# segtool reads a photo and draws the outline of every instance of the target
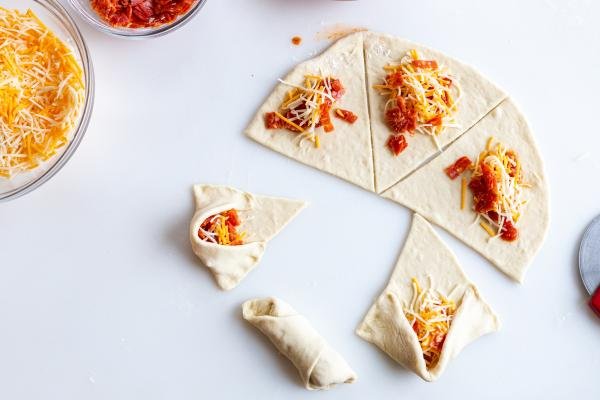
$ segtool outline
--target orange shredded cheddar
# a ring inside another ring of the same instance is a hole
[[[455,303],[432,288],[422,288],[416,278],[412,278],[413,295],[410,305],[404,309],[405,315],[418,338],[428,370],[434,368],[437,364],[441,355],[444,342],[457,308]]]
[[[285,95],[285,99],[277,111],[265,113],[265,128],[270,129],[286,129],[298,134],[301,140],[307,139],[315,144],[316,148],[320,147],[317,129],[322,128],[323,132],[328,133],[334,131],[334,126],[331,120],[330,113],[334,104],[338,102],[344,94],[345,90],[340,80],[333,77],[305,74],[303,84],[296,84],[279,79],[279,82],[291,88]],[[349,123],[353,123],[358,117],[351,112],[346,110],[339,110],[344,120]],[[335,113],[336,116],[340,117],[340,113]]]
[[[492,237],[496,235],[496,232],[486,223],[482,221],[481,220],[480,225],[491,237]]]
[[[48,28],[41,21],[30,9],[25,12],[0,8],[0,176],[9,178],[16,173],[33,169],[56,154],[57,150],[69,142],[69,134],[77,123],[84,100],[84,87],[83,72],[71,49]]]
[[[198,235],[201,240],[221,245],[242,245],[244,242],[245,232],[238,233],[237,228],[241,223],[237,212],[234,208],[215,215],[211,216],[204,220],[198,231]]]

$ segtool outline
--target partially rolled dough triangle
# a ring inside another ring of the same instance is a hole
[[[387,126],[384,115],[384,110],[387,99],[374,89],[373,85],[382,83],[386,75],[383,67],[389,63],[398,62],[411,49],[417,49],[424,59],[435,59],[440,65],[445,66],[460,86],[462,92],[455,118],[459,128],[446,128],[437,138],[439,144],[442,148],[458,138],[504,99],[508,96],[493,83],[474,68],[441,52],[407,40],[380,33],[367,33],[364,40],[367,81],[374,158],[375,186],[379,194],[405,177],[438,152],[438,148],[430,136],[422,134],[407,135],[408,148],[398,156],[394,156],[385,144],[392,132]]]
[[[291,87],[279,83],[261,107],[245,131],[247,136],[269,148],[303,163],[344,179],[370,191],[374,191],[374,176],[365,79],[363,48],[363,32],[350,35],[338,41],[319,56],[298,65],[283,80],[295,84],[302,84],[305,75],[317,74],[339,78],[346,92],[334,107],[349,110],[358,116],[358,120],[351,124],[331,116],[335,128],[334,132],[320,134],[320,148],[315,148],[308,140],[301,144],[296,133],[281,129],[266,129],[264,119],[265,113],[277,111]],[[323,128],[317,128],[320,132]]]
[[[469,281],[452,251],[446,246],[425,219],[415,213],[410,231],[403,249],[387,286],[375,302],[357,329],[357,334],[364,339],[376,345],[398,363],[411,370],[425,380],[430,381],[436,380],[443,372],[451,359],[455,357],[465,346],[481,336],[498,330],[500,326],[499,320],[488,304],[483,300],[474,284]],[[436,366],[431,369],[427,368],[417,336],[405,315],[404,309],[410,302],[413,295],[412,278],[416,278],[422,285],[426,284],[456,303],[458,307],[444,342],[440,358]]]
[[[390,199],[415,211],[431,222],[442,227],[481,254],[508,276],[518,281],[522,281],[527,267],[543,243],[549,224],[549,190],[542,159],[529,126],[524,116],[511,100],[507,99],[449,147],[439,156],[417,171],[382,194],[383,197]],[[497,238],[492,239],[475,221],[476,215],[472,208],[472,196],[467,192],[467,203],[464,210],[460,210],[460,179],[450,180],[444,172],[444,168],[455,162],[459,157],[466,156],[474,160],[485,147],[488,139],[492,136],[508,148],[516,151],[520,159],[525,181],[533,186],[526,191],[529,200],[517,225],[520,237],[514,242],[507,242]]]
[[[195,185],[193,189],[196,205],[196,210],[191,222],[189,234],[193,251],[206,267],[210,269],[221,289],[229,290],[237,286],[240,282],[259,262],[266,248],[267,242],[280,232],[308,203],[302,201],[266,196],[256,195],[225,186],[201,185]],[[247,233],[243,245],[231,246],[220,245],[201,240],[198,235],[198,231],[202,223],[209,217],[230,209],[237,209],[241,222],[239,230]]]

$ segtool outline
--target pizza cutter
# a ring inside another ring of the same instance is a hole
[[[586,230],[581,243],[579,253],[579,267],[582,280],[587,291],[592,296],[588,304],[596,314],[600,317],[600,216],[597,216],[589,225]]]

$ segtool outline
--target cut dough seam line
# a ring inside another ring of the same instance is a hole
[[[362,52],[363,56],[364,74],[364,84],[365,96],[367,103],[367,114],[368,118],[371,143],[371,152],[373,175],[373,188],[375,193],[378,194],[379,193],[378,189],[377,174],[375,158],[375,151],[374,138],[371,120],[371,100],[368,88],[370,84],[368,78],[367,65],[367,61],[365,35],[363,34]]]
[[[463,131],[460,135],[441,149],[414,168],[411,172],[381,191],[376,193],[381,195],[399,183],[406,179],[419,170],[425,166],[439,156],[451,146],[467,132],[477,126],[477,124],[494,111],[502,104],[510,98],[506,95],[495,105],[486,113],[474,123],[469,127]]]

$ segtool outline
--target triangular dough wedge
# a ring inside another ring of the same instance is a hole
[[[508,96],[503,91],[472,67],[437,51],[404,39],[377,33],[370,33],[365,35],[365,54],[367,78],[367,90],[369,98],[370,116],[374,157],[375,181],[376,190],[379,194],[399,181],[438,152],[438,148],[431,136],[417,133],[413,137],[407,134],[408,148],[398,156],[393,155],[386,144],[392,131],[387,126],[384,115],[384,109],[387,98],[374,89],[373,85],[382,83],[386,75],[383,66],[393,62],[397,62],[412,49],[417,49],[423,58],[436,60],[441,65],[445,66],[457,81],[461,89],[461,96],[455,118],[458,128],[447,128],[437,138],[440,147],[444,147],[459,137]]]
[[[433,223],[437,224],[480,253],[508,276],[520,282],[524,279],[525,270],[543,243],[549,223],[549,191],[542,160],[528,123],[511,99],[505,101],[478,123],[434,160],[381,195],[411,209],[420,214]],[[465,210],[459,210],[461,191],[460,179],[451,180],[444,174],[444,169],[456,161],[459,157],[466,156],[474,160],[485,147],[488,139],[492,136],[508,148],[516,151],[521,162],[524,180],[532,186],[526,193],[529,200],[517,225],[520,237],[512,243],[496,238],[492,239],[476,222],[476,214],[473,210],[471,193],[467,190]]]
[[[265,250],[268,241],[281,231],[308,203],[302,201],[255,195],[226,186],[196,185],[193,188],[196,204],[196,210],[191,222],[189,235],[193,251],[212,272],[220,288],[226,290],[234,288],[259,262]],[[199,228],[205,219],[230,209],[237,209],[241,221],[240,232],[246,232],[243,245],[231,246],[221,245],[201,240],[198,235]]]
[[[341,39],[319,56],[298,65],[283,81],[301,85],[305,75],[316,74],[323,76],[330,76],[340,79],[345,91],[343,97],[335,104],[335,108],[350,110],[358,116],[358,120],[351,124],[331,116],[335,129],[332,133],[320,133],[320,148],[316,148],[310,141],[301,142],[297,133],[282,129],[265,129],[265,113],[277,111],[291,87],[280,83],[261,107],[245,131],[247,136],[269,148],[303,163],[342,178],[368,190],[374,191],[374,177],[365,78],[363,50],[363,33],[356,33]],[[323,128],[316,128],[321,132]]]
[[[415,214],[410,232],[391,277],[390,282],[371,308],[357,330],[358,335],[377,346],[397,362],[414,372],[426,381],[436,380],[443,372],[449,362],[468,344],[481,336],[498,330],[500,326],[498,319],[487,303],[483,300],[474,284],[470,282],[463,272],[455,256],[423,218]],[[428,369],[417,337],[404,313],[404,307],[410,303],[413,295],[412,278],[422,283],[431,283],[432,287],[456,303],[458,307],[446,336],[438,363],[432,369]]]

